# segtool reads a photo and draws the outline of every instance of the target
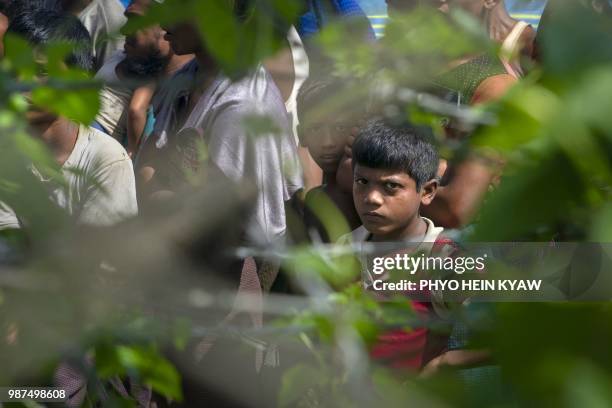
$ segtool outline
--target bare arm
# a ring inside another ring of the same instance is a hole
[[[482,160],[477,158],[469,158],[455,167],[453,177],[447,186],[439,187],[435,198],[430,205],[422,208],[423,215],[433,220],[435,224],[448,228],[457,228],[463,226],[469,222],[479,206],[494,176],[494,170]]]
[[[130,157],[135,153],[146,125],[147,115],[147,110],[150,104],[153,95],[155,91],[155,84],[148,84],[138,88],[134,92],[128,107],[127,124],[127,128],[128,146],[127,150]]]
[[[454,169],[452,177],[447,185],[439,188],[434,201],[427,207],[423,207],[422,214],[432,219],[438,225],[448,228],[460,228],[469,222],[479,207],[482,200],[498,169],[493,166],[488,160],[477,157],[471,157],[458,164]],[[471,101],[472,105],[490,102],[500,99],[516,82],[515,78],[509,75],[497,75],[484,80],[477,89]]]
[[[490,77],[484,80],[477,88],[470,102],[471,105],[476,105],[491,102],[498,100],[506,94],[507,92],[517,81],[513,76],[506,74],[501,74]]]
[[[477,366],[487,362],[490,358],[490,354],[488,351],[480,350],[451,350],[433,359],[422,369],[421,374],[422,377],[429,377],[437,373],[440,369],[447,368],[467,368]]]
[[[8,28],[9,24],[9,22],[7,16],[1,13],[0,14],[0,58],[1,60],[4,56],[4,36]]]

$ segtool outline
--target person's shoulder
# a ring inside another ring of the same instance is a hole
[[[193,58],[173,73],[169,78],[171,80],[177,78],[183,78],[187,76],[194,77],[197,71],[198,67],[197,59]]]
[[[503,97],[513,85],[517,84],[517,79],[511,75],[506,73],[496,74],[485,79],[479,84],[474,93],[471,100],[471,104],[476,104],[496,101]]]
[[[96,129],[89,127],[81,126],[80,131],[85,133],[79,137],[86,137],[86,144],[84,148],[96,163],[97,166],[107,166],[119,162],[129,162],[130,159],[124,147],[114,138]]]
[[[263,65],[259,66],[237,81],[228,81],[227,86],[223,87],[220,100],[233,103],[251,110],[266,112],[285,112],[285,105],[279,90],[274,83],[271,77]]]

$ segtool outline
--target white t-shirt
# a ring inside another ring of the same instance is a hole
[[[294,26],[292,26],[289,31],[287,37],[290,45],[293,61],[295,79],[293,88],[291,94],[285,104],[287,111],[289,114],[292,121],[292,131],[297,144],[299,142],[297,132],[297,127],[299,124],[299,120],[297,112],[297,96],[301,87],[308,77],[310,68],[309,65],[309,60],[304,48],[303,42]]]
[[[371,239],[372,235],[364,226],[360,226],[349,234],[346,234],[339,238],[338,244],[343,245],[352,244],[355,251],[358,256],[362,266],[361,274],[365,289],[371,287],[374,281],[381,278],[376,278],[369,269],[368,252],[364,247]],[[427,229],[425,235],[420,242],[412,241],[405,241],[411,245],[409,246],[415,253],[421,251],[429,254],[434,244],[444,229],[443,227],[436,227],[429,218],[421,217],[427,225]]]
[[[55,183],[41,179],[48,187],[52,201],[65,210],[75,218],[77,223],[96,226],[108,226],[136,215],[138,211],[136,196],[135,179],[131,161],[123,147],[115,140],[95,129],[80,126],[76,143],[72,152],[61,169],[66,182],[65,186],[59,186]],[[0,203],[0,229],[19,228],[20,224],[13,211]]]
[[[96,120],[107,132],[121,143],[123,142],[127,135],[127,126],[126,109],[131,100],[133,92],[133,88],[123,84],[116,73],[116,66],[125,59],[125,53],[122,51],[116,51],[98,72],[95,77],[105,83],[100,92],[100,108],[96,116]]]
[[[106,61],[114,52],[123,48],[125,38],[119,34],[121,27],[125,24],[127,20],[124,15],[124,8],[119,0],[93,0],[78,16],[79,19],[87,29],[91,36],[96,70],[103,66]]]
[[[253,204],[253,211],[247,223],[247,238],[250,243],[270,243],[283,236],[286,229],[285,203],[303,184],[298,170],[297,147],[291,133],[288,117],[280,92],[262,65],[238,81],[232,81],[220,73],[202,95],[184,122],[179,121],[180,107],[186,107],[190,86],[197,76],[198,62],[194,60],[185,66],[157,92],[153,100],[156,113],[155,132],[143,142],[142,155],[138,159],[140,165],[145,165],[154,153],[157,163],[164,162],[168,168],[156,168],[156,178],[170,190],[179,186],[181,181],[175,168],[186,166],[194,170],[199,166],[197,155],[199,142],[204,141],[208,149],[209,162],[231,180],[240,183],[247,181],[253,182],[259,193]],[[249,117],[267,117],[277,132],[267,130],[262,134],[255,134],[254,126],[246,124]]]
[[[0,202],[0,231],[8,229],[17,229],[21,228],[20,223],[17,217],[11,208],[4,204],[5,203]]]

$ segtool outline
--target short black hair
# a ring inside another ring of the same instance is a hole
[[[358,164],[369,168],[398,170],[407,173],[416,183],[416,187],[418,191],[425,183],[436,178],[439,161],[438,153],[432,142],[433,132],[431,128],[426,126],[418,126],[410,124],[393,125],[382,119],[372,119],[361,129],[352,146],[353,165]]]
[[[59,10],[59,5],[57,0],[0,0],[0,11],[9,17],[9,20],[19,13],[26,10],[39,10],[43,9],[48,10]]]
[[[94,60],[92,50],[91,38],[87,30],[78,18],[70,14],[50,9],[24,9],[18,13],[11,19],[8,31],[23,36],[31,45],[44,45],[54,41],[71,43],[69,44],[73,45],[72,50],[66,59],[66,63],[70,66],[90,71],[94,68]]]

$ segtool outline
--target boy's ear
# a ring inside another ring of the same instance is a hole
[[[426,206],[430,204],[435,197],[439,183],[438,179],[433,179],[423,184],[421,191],[421,204]]]
[[[306,139],[304,133],[304,129],[303,125],[299,124],[296,126],[298,139],[299,141],[299,145],[302,147],[308,147]]]

